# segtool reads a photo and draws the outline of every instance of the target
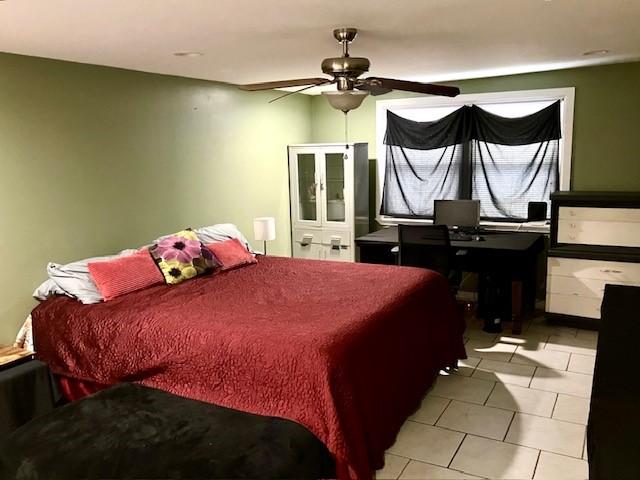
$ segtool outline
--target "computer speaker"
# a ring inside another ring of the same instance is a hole
[[[528,210],[527,221],[541,221],[546,220],[547,216],[547,202],[528,202]]]

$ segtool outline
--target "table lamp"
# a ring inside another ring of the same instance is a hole
[[[266,242],[272,240],[276,239],[275,222],[275,217],[258,217],[253,220],[254,229],[254,233],[255,239],[264,242],[264,254],[267,254]]]

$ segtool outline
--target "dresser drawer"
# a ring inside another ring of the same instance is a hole
[[[561,219],[558,222],[558,242],[572,244],[600,245],[640,247],[640,222],[606,221],[595,220]]]
[[[600,318],[600,309],[602,300],[599,298],[590,298],[577,296],[552,293],[546,294],[546,312],[589,318]]]
[[[340,249],[335,249],[328,245],[323,245],[323,254],[322,258],[325,260],[331,261],[354,262],[353,251],[351,247],[340,247]]]
[[[587,207],[559,207],[558,219],[563,220],[581,220],[604,221],[630,222],[635,223],[640,223],[640,209],[636,208],[609,208]]]
[[[322,230],[302,229],[297,228],[293,230],[293,240],[294,246],[296,243],[301,245],[310,244],[322,244]]]
[[[292,251],[292,256],[295,258],[299,258],[319,260],[321,259],[321,255],[322,245],[316,244],[311,244],[303,245],[298,242],[293,242]]]
[[[595,279],[606,280],[610,283],[616,283],[620,282],[632,284],[640,284],[640,263],[612,262],[612,261],[549,257],[547,270],[548,276],[565,276],[586,279]]]
[[[350,246],[351,242],[351,236],[350,231],[343,230],[327,229],[322,230],[322,243],[326,245],[331,245],[331,243],[334,238],[339,241],[340,245],[346,246]]]
[[[568,295],[602,299],[604,292],[604,288],[608,280],[579,278],[564,276],[547,276],[547,293],[554,293]]]

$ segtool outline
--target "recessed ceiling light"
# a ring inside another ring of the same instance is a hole
[[[599,50],[594,50],[585,52],[581,55],[586,56],[588,56],[605,55],[609,53],[610,53],[610,51],[606,49],[597,49]]]
[[[182,51],[180,52],[176,52],[172,55],[182,57],[198,57],[203,56],[203,52],[189,51]]]

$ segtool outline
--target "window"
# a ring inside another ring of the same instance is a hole
[[[560,89],[468,95],[461,95],[455,98],[429,97],[382,101],[377,102],[377,161],[378,178],[377,201],[378,211],[393,213],[377,215],[380,223],[397,223],[398,220],[431,218],[433,199],[473,198],[481,200],[481,216],[484,220],[507,221],[521,221],[526,218],[528,201],[548,200],[552,190],[569,190],[573,106],[574,88]],[[511,118],[527,116],[537,112],[554,110],[557,120],[558,106],[550,107],[559,101],[562,138],[554,140],[513,146],[473,139],[459,143],[443,142],[444,147],[422,149],[409,149],[383,144],[387,129],[387,114],[391,111],[390,121],[400,118],[419,122],[448,121],[445,117],[454,119],[463,110],[487,117],[494,115]],[[480,109],[468,108],[460,107],[474,105]]]

